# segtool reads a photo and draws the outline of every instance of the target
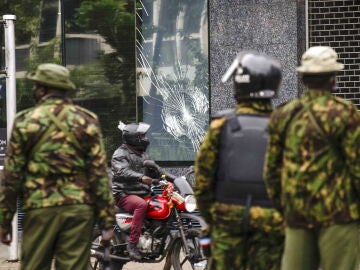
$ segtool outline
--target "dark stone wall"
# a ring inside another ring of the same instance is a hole
[[[305,48],[305,0],[248,0],[244,1],[234,0],[209,0],[209,21],[210,75],[211,97],[211,113],[227,108],[232,107],[234,103],[232,92],[232,84],[230,80],[224,84],[221,82],[221,78],[233,60],[237,53],[243,50],[255,50],[269,55],[279,60],[282,66],[283,72],[283,79],[278,97],[274,101],[275,106],[294,98],[301,92],[300,86],[295,68],[299,63],[299,59]]]

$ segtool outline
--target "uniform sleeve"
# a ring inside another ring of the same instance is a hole
[[[92,194],[94,198],[95,207],[96,213],[100,227],[104,229],[113,226],[114,221],[114,204],[112,194],[111,195],[110,182],[108,176],[106,162],[106,156],[103,143],[101,131],[98,122],[91,127],[94,129],[93,136],[93,141],[91,142],[91,146],[87,159],[88,177],[90,184]]]
[[[344,131],[345,131],[342,142],[342,146],[344,150],[346,169],[347,167],[350,177],[353,181],[353,186],[356,190],[359,200],[360,198],[360,114],[354,107],[351,112]]]
[[[270,198],[273,202],[275,206],[275,208],[281,212],[281,173],[283,154],[283,141],[281,137],[281,133],[275,127],[275,121],[272,117],[270,120],[268,129],[269,133],[268,143],[265,157],[264,168],[264,178],[266,185],[268,194]]]
[[[195,194],[197,201],[198,206],[201,214],[208,223],[211,223],[210,209],[212,205],[215,201],[215,185],[217,168],[218,156],[220,142],[219,142],[221,130],[222,126],[225,121],[225,117],[221,119],[217,119],[212,122],[208,131],[199,149],[195,162]]]
[[[6,153],[4,170],[1,177],[0,196],[0,210],[3,216],[1,224],[3,231],[7,233],[11,231],[11,223],[15,212],[17,207],[17,199],[21,191],[21,187],[23,182],[26,162],[26,158],[22,149],[24,148],[23,141],[24,141],[20,133],[20,128],[18,124],[18,120],[15,120],[13,129],[9,143],[6,149]]]

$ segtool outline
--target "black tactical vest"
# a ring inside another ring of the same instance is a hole
[[[219,157],[219,167],[216,184],[216,200],[221,202],[242,205],[256,205],[266,207],[273,207],[268,197],[263,179],[263,172],[264,160],[267,142],[267,133],[268,117],[256,115],[237,114],[227,112],[226,116],[228,119],[222,129]]]

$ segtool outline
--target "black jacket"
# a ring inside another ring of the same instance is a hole
[[[112,157],[111,163],[112,177],[112,192],[115,200],[120,198],[126,195],[137,195],[141,197],[144,197],[152,193],[149,185],[142,183],[141,177],[145,175],[152,177],[152,178],[159,177],[159,175],[156,175],[143,165],[144,161],[149,159],[149,157],[145,152],[141,153],[134,151],[124,144],[122,144],[114,153]]]

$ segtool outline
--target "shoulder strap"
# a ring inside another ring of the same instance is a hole
[[[310,120],[316,129],[326,141],[330,146],[337,156],[341,157],[341,153],[335,142],[328,136],[326,134],[324,130],[321,125],[320,125],[318,120],[315,116],[312,110],[308,104],[302,101],[300,101],[303,106],[308,112],[309,114]]]
[[[57,127],[59,128],[71,139],[78,149],[81,149],[80,143],[78,141],[65,125],[60,121],[59,116],[57,118],[55,115],[48,111],[45,111],[45,112],[50,118]],[[65,106],[63,110],[60,112],[67,111],[67,107]]]
[[[226,117],[230,127],[231,128],[232,132],[235,132],[241,129],[241,126],[239,122],[236,114],[234,110],[233,112],[225,116]]]
[[[78,141],[65,125],[61,122],[62,119],[68,110],[67,106],[64,106],[64,107],[60,113],[56,116],[52,113],[46,110],[45,111],[46,115],[51,119],[53,123],[51,124],[34,147],[33,147],[31,151],[30,156],[34,156],[33,155],[39,148],[49,137],[52,131],[57,127],[63,131],[66,136],[67,136],[71,139],[78,149],[81,149],[80,143]]]

